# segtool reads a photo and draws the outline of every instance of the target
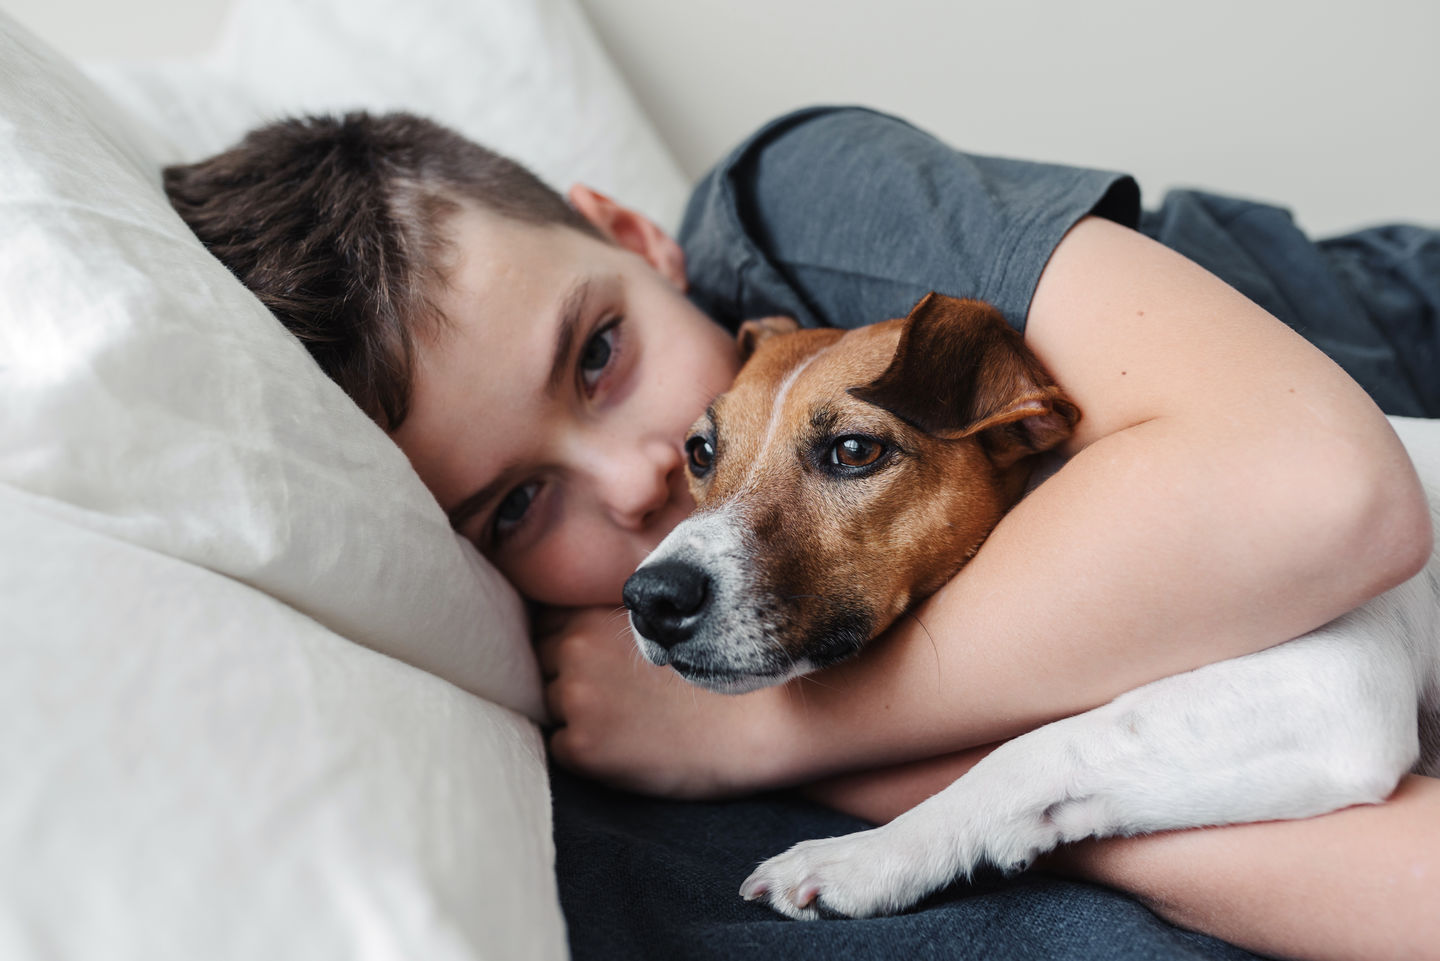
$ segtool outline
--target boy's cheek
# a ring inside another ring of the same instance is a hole
[[[518,563],[500,566],[502,571],[523,595],[541,603],[565,607],[596,606],[618,606],[621,602],[621,589],[641,558],[632,558],[633,546],[613,530],[606,530],[599,526],[573,525],[566,530],[554,533],[532,549]]]

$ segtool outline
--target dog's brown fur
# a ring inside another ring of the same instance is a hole
[[[753,541],[756,583],[783,610],[782,631],[771,640],[819,667],[848,655],[957,573],[1023,493],[1032,466],[1028,456],[1053,448],[1069,436],[1079,414],[996,310],[985,303],[930,294],[906,317],[847,332],[830,329],[800,331],[775,320],[747,323],[739,337],[746,363],[731,390],[717,400],[692,432],[714,445],[711,469],[692,473],[691,487],[700,511],[725,503],[742,510]],[[853,435],[878,439],[886,450],[869,472],[849,473],[828,460],[838,439]]]

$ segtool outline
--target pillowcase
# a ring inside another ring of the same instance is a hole
[[[0,958],[101,959],[108,961],[321,961],[435,959],[439,961],[557,961],[566,957],[565,931],[556,893],[543,745],[535,728],[516,714],[330,632],[295,609],[219,573],[57,517],[47,498],[0,484],[0,771]],[[0,36],[7,73],[13,37]]]
[[[632,205],[672,231],[678,227],[688,193],[688,181],[645,118],[573,0],[233,0],[216,51],[196,61],[160,63],[92,63],[86,69],[111,96],[168,139],[165,162],[197,160],[230,146],[251,128],[286,116],[358,109],[411,111],[430,117],[522,163],[559,191],[581,181]]]
[[[0,482],[40,495],[52,516],[211,569],[272,595],[339,633],[536,718],[542,714],[538,678],[517,598],[499,576],[457,535],[396,446],[323,374],[298,342],[202,247],[166,203],[145,135],[120,123],[92,85],[13,29],[7,29],[0,102],[7,123],[0,130],[0,346],[6,372],[0,379]]]

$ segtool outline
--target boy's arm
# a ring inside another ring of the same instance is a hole
[[[1357,806],[1308,820],[1272,822],[1084,842],[1061,850],[1044,866],[1130,892],[1171,923],[1204,932],[1265,955],[1321,961],[1417,961],[1440,958],[1440,831],[1440,780],[1413,775],[1405,779],[1390,800],[1380,805]]]
[[[731,699],[690,688],[624,653],[604,654],[620,631],[547,645],[550,706],[565,723],[552,742],[558,757],[585,772],[644,789],[692,796],[788,784],[997,741],[1094,706],[1156,678],[1269,646],[1310,630],[1413,574],[1428,555],[1431,528],[1423,493],[1399,442],[1365,393],[1310,344],[1202,269],[1132,230],[1090,218],[1062,240],[1041,279],[1029,315],[1026,340],[1084,413],[1066,466],[1010,513],[962,573],[859,657],[808,679]]]
[[[1038,868],[1097,882],[1130,893],[1172,923],[1209,934],[1262,954],[1324,961],[1440,958],[1440,831],[1440,780],[1411,775],[1385,804],[1353,807],[1316,818],[1087,841],[1063,847],[1040,861]],[[948,785],[988,752],[989,746],[950,756],[830,779],[803,789],[811,798],[876,823],[884,823]]]

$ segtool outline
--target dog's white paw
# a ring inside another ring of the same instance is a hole
[[[914,904],[927,894],[949,882],[956,875],[952,865],[946,863],[924,844],[918,846],[903,834],[883,827],[846,836],[801,842],[784,853],[761,864],[741,886],[740,893],[745,900],[763,900],[779,912],[796,919],[811,920],[832,916],[859,918],[895,913]]]

